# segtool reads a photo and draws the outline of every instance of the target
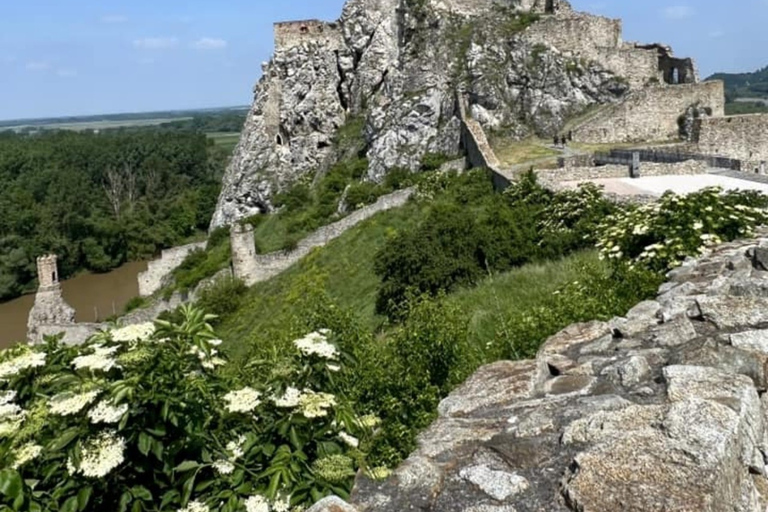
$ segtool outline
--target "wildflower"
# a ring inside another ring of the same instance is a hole
[[[230,460],[236,460],[242,457],[244,454],[243,448],[246,442],[246,437],[242,434],[237,441],[230,441],[226,446],[227,451],[231,454]]]
[[[362,416],[358,419],[358,423],[361,427],[366,428],[375,428],[381,424],[381,419],[375,415],[371,414]]]
[[[234,471],[235,467],[230,461],[221,459],[214,462],[212,466],[217,472],[223,475],[229,475]]]
[[[248,498],[245,503],[246,512],[269,512],[270,510],[269,503],[266,498],[260,495],[253,495]]]
[[[273,502],[272,507],[273,512],[290,512],[290,496],[283,496]]]
[[[340,371],[341,367],[338,365],[332,364],[328,364],[327,366],[328,370],[332,372],[336,372]]]
[[[16,397],[17,393],[15,390],[11,390],[0,393],[0,405],[4,405],[9,403],[13,401]]]
[[[219,346],[222,344],[222,340],[218,339],[211,339],[213,340],[208,340],[208,344],[212,346]]]
[[[334,395],[326,393],[316,393],[310,390],[304,390],[299,400],[302,414],[308,419],[327,416],[328,411],[326,410],[337,404]]]
[[[357,448],[359,445],[359,440],[355,437],[344,432],[340,432],[338,435],[341,440],[346,444],[353,448]]]
[[[95,390],[79,394],[65,393],[59,394],[50,399],[49,402],[51,413],[62,416],[67,416],[75,414],[79,412],[96,399],[102,390]]]
[[[699,230],[703,229],[704,225],[701,221],[696,221],[693,226],[693,229],[698,231]]]
[[[111,331],[111,336],[113,341],[120,342],[147,341],[155,332],[155,327],[152,322],[139,324],[130,325]]]
[[[152,352],[143,347],[123,353],[116,359],[119,364],[126,366],[132,366],[140,364],[147,361],[152,358]]]
[[[251,412],[261,404],[261,393],[249,387],[246,387],[240,390],[229,392],[224,396],[224,400],[228,402],[226,406],[227,411],[234,413],[240,412],[243,413]]]
[[[12,469],[17,469],[19,468],[28,462],[38,457],[42,453],[43,447],[34,443],[27,443],[17,450],[14,455],[15,457],[12,465]]]
[[[302,338],[298,339],[293,342],[303,355],[308,356],[315,355],[321,358],[328,359],[337,359],[338,352],[335,346],[327,342],[326,334],[322,332],[330,333],[330,331],[324,330],[311,333]]]
[[[298,406],[301,395],[301,392],[296,388],[292,387],[288,387],[285,392],[282,398],[272,398],[276,406],[282,408],[293,408]]]
[[[22,371],[31,368],[41,367],[45,365],[46,357],[45,353],[29,351],[23,353],[16,358],[0,363],[0,379],[4,379],[18,374]]]
[[[392,474],[390,469],[382,466],[380,467],[373,468],[368,471],[368,475],[371,479],[376,480],[384,480]]]
[[[114,368],[119,368],[115,360],[105,356],[96,353],[91,355],[80,356],[73,359],[72,364],[75,369],[78,370],[85,368],[93,371],[97,370],[107,372]]]
[[[180,509],[176,512],[210,512],[210,508],[202,502],[195,500],[188,502],[186,507]]]
[[[72,465],[76,472],[78,472],[87,477],[96,478],[103,478],[124,461],[125,440],[113,432],[104,432],[88,441],[81,446],[82,459],[78,468]]]
[[[201,363],[201,366],[206,369],[211,370],[215,369],[218,366],[222,366],[226,364],[226,361],[222,359],[217,357],[213,357],[212,359],[206,360]]]
[[[345,482],[355,474],[352,459],[344,455],[332,455],[318,459],[313,463],[312,468],[313,472],[323,479],[336,484]]]
[[[119,422],[122,417],[128,410],[129,407],[126,403],[120,406],[115,406],[106,401],[100,401],[93,409],[88,412],[88,416],[93,424],[101,423],[112,424]]]

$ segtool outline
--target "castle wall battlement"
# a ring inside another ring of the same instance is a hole
[[[597,115],[590,118],[583,123],[573,128],[573,139],[579,142],[595,143],[654,142],[679,139],[679,127],[678,121],[690,106],[697,106],[710,109],[712,117],[724,116],[724,85],[722,81],[711,81],[694,84],[660,85],[644,88],[633,92],[619,104],[606,107]]]
[[[711,155],[726,156],[744,161],[748,168],[742,170],[751,171],[760,167],[760,162],[768,161],[768,114],[751,114],[736,116],[704,118],[697,121],[694,130],[698,136],[699,150],[703,153]]]
[[[326,22],[312,19],[312,20],[291,21],[275,23],[274,25],[275,47],[276,51],[283,50],[296,46],[308,41],[325,41],[337,39],[341,38],[341,32],[337,23],[331,22]]]
[[[622,45],[622,20],[608,18],[584,13],[571,13],[567,15],[544,17],[526,29],[524,33],[524,38],[534,44],[540,44],[553,47],[562,53],[571,53],[587,60],[599,61],[601,56],[600,49],[619,49]]]

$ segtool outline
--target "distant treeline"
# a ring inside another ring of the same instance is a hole
[[[707,80],[721,80],[725,82],[726,102],[732,102],[739,98],[768,98],[768,66],[754,72],[738,73],[717,73],[707,78]]]
[[[107,271],[128,261],[149,258],[161,249],[181,243],[207,227],[220,187],[220,178],[229,156],[201,134],[146,130],[131,133],[109,132],[98,134],[60,131],[24,136],[7,133],[0,134],[0,299],[8,299],[34,288],[36,276],[35,258],[50,251],[59,255],[61,275],[65,277],[82,270]]]

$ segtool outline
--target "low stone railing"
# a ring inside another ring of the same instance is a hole
[[[438,420],[418,438],[419,448],[385,482],[373,482],[359,475],[349,505],[331,498],[317,504],[310,512],[378,511],[523,510],[610,512],[620,511],[765,511],[768,506],[768,481],[766,467],[768,444],[768,308],[768,231],[760,239],[727,243],[671,272],[657,299],[639,304],[623,318],[570,326],[545,342],[534,361],[500,361],[482,368],[440,404]]]

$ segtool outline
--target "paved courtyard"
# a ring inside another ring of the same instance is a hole
[[[768,184],[750,179],[742,179],[715,173],[711,174],[644,177],[635,179],[629,178],[596,179],[591,181],[604,187],[606,192],[622,195],[655,195],[660,196],[665,192],[669,190],[679,194],[688,194],[712,186],[719,186],[726,190],[755,190],[768,194]],[[579,181],[563,182],[563,184],[568,186],[577,187]],[[752,178],[749,174],[744,176]]]

